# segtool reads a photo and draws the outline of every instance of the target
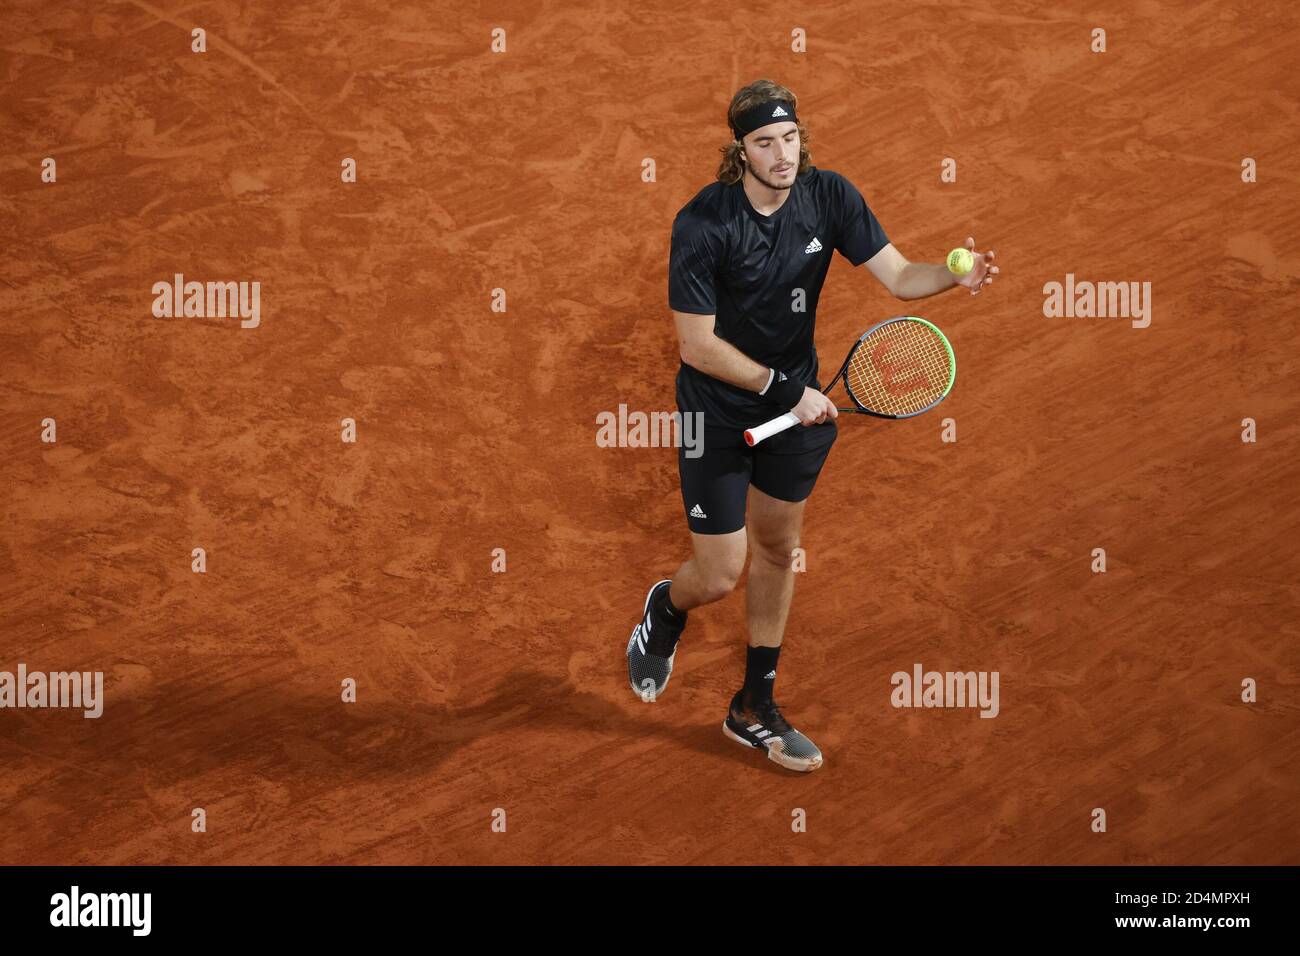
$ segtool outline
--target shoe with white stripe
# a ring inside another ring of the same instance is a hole
[[[662,580],[651,587],[644,602],[642,619],[634,628],[627,646],[627,657],[629,682],[633,692],[645,702],[654,702],[666,687],[672,671],[677,641],[683,628],[667,628],[654,620],[651,606],[665,595],[671,580]]]
[[[787,769],[804,772],[812,771],[823,765],[822,753],[807,737],[795,729],[786,721],[777,705],[770,701],[750,707],[743,706],[743,689],[732,700],[727,718],[723,725],[724,734],[742,745],[753,748],[764,747],[770,759]]]

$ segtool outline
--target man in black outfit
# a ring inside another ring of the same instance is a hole
[[[672,578],[652,585],[627,647],[630,685],[643,700],[655,700],[666,688],[689,609],[724,598],[737,584],[750,546],[754,553],[746,589],[749,642],[744,683],[731,702],[723,733],[747,747],[763,747],[771,759],[790,770],[812,771],[823,763],[819,749],[785,720],[771,693],[793,590],[792,552],[798,545],[804,507],[837,434],[835,404],[820,391],[814,336],[816,306],[834,249],[856,266],[863,264],[899,299],[922,298],[962,284],[976,294],[997,274],[992,252],[975,255],[975,267],[958,280],[942,264],[909,263],[894,247],[857,189],[840,174],[812,167],[793,92],[762,79],[737,92],[727,112],[734,139],[725,147],[717,181],[704,188],[680,211],[673,224],[668,299],[677,328],[682,362],[677,378],[677,406],[681,413],[703,412],[703,454],[691,459],[679,448],[679,480],[694,552]],[[791,410],[805,427],[789,428],[753,448],[745,444],[742,431]]]

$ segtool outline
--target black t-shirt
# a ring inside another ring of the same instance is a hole
[[[856,267],[876,255],[890,240],[857,189],[839,173],[810,167],[792,186],[785,202],[773,215],[767,217],[755,211],[739,182],[730,186],[715,182],[701,190],[678,214],[673,223],[669,275],[669,306],[679,312],[716,315],[714,333],[754,360],[784,372],[809,386],[820,387],[814,337],[816,306],[835,249]],[[677,401],[680,412],[704,412],[706,425],[743,429],[775,417],[785,410],[757,393],[713,378],[683,363],[677,378]],[[803,289],[802,312],[794,292]]]

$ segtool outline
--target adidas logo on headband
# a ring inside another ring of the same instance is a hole
[[[765,126],[781,122],[798,122],[794,103],[787,100],[768,99],[751,107],[736,117],[731,125],[735,138],[740,139],[752,132]]]

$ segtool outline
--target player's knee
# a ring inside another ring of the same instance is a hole
[[[736,587],[743,569],[743,561],[736,564],[729,564],[713,568],[705,575],[703,586],[705,604],[721,600],[730,594]]]
[[[793,560],[793,552],[799,547],[799,540],[797,536],[754,542],[754,557],[776,568],[789,568]]]

